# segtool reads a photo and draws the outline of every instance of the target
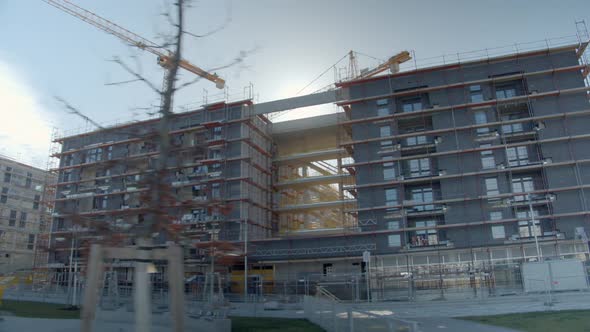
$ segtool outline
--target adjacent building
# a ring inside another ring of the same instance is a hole
[[[0,157],[0,264],[0,272],[5,273],[23,269],[45,266],[47,262],[46,252],[39,250],[38,244],[46,242],[51,221],[50,210],[47,197],[47,185],[55,183],[55,177],[50,173],[42,169],[27,165],[7,157]]]

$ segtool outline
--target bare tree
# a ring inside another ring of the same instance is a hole
[[[187,0],[174,0],[173,9],[164,14],[174,30],[174,36],[165,37],[166,41],[161,48],[171,48],[165,67],[165,75],[162,89],[151,82],[141,73],[141,67],[138,61],[135,70],[118,56],[110,60],[117,64],[130,75],[131,79],[106,84],[116,86],[142,82],[162,100],[157,110],[159,118],[156,132],[140,133],[133,130],[116,130],[117,134],[144,139],[154,139],[158,151],[154,156],[156,161],[153,169],[145,171],[147,175],[143,182],[147,189],[140,197],[142,208],[134,212],[140,215],[138,224],[126,225],[98,222],[92,218],[81,215],[74,211],[68,216],[74,225],[79,225],[91,232],[90,242],[113,246],[119,246],[131,243],[136,244],[138,249],[152,247],[154,235],[166,233],[167,238],[178,242],[182,237],[182,229],[172,225],[168,210],[176,203],[170,192],[170,187],[166,182],[166,176],[170,169],[177,165],[171,165],[170,160],[175,148],[171,142],[170,130],[173,113],[173,103],[175,94],[181,89],[185,88],[199,81],[201,77],[179,84],[178,73],[181,66],[185,35],[195,38],[207,37],[225,28],[231,20],[229,16],[221,26],[203,34],[197,34],[187,31],[184,27],[186,9],[191,3]],[[140,262],[136,264],[136,295],[141,292],[136,298],[136,324],[140,329],[148,327],[150,311],[149,302],[150,292],[146,272],[147,264]],[[56,97],[68,112],[82,118],[95,126],[100,130],[108,130],[62,98]],[[85,299],[84,320],[83,329],[89,330],[89,323],[94,317],[94,304],[91,299]],[[253,51],[242,51],[229,63],[212,69],[217,70],[229,68],[242,63],[247,56]],[[113,165],[127,162],[123,159],[112,161]],[[179,306],[184,306],[183,298],[175,299]],[[90,261],[97,255],[90,252]],[[183,280],[174,280],[173,282],[183,284]],[[90,281],[97,276],[87,276]],[[90,274],[99,272],[89,270]],[[130,45],[136,47],[143,47],[140,45]],[[182,272],[176,275],[182,277]],[[183,326],[181,321],[177,326]]]

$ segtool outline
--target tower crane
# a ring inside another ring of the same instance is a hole
[[[389,69],[391,73],[395,73],[399,72],[399,65],[411,59],[411,57],[408,51],[403,51],[389,58],[387,61],[372,69],[367,71],[362,71],[359,78],[366,78],[371,77],[388,69]]]
[[[411,59],[412,59],[410,53],[407,51],[403,51],[391,57],[386,61],[382,63],[376,67],[371,69],[364,69],[357,73],[357,69],[358,65],[356,56],[352,50],[349,53],[349,71],[351,74],[351,79],[354,80],[369,78],[389,69],[391,73],[395,73],[399,72],[399,65]]]
[[[41,0],[79,19],[92,25],[105,32],[114,36],[131,45],[156,55],[158,64],[168,71],[172,65],[172,52],[167,50],[153,42],[130,31],[94,13],[72,3],[66,0]],[[180,59],[179,63],[179,67],[215,83],[217,88],[222,89],[225,87],[225,81],[214,73],[212,74],[192,64],[188,60]]]

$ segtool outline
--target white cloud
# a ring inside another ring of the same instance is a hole
[[[23,76],[16,70],[5,62],[0,61],[0,154],[15,158],[22,162],[32,164],[39,167],[43,167],[47,159],[51,135],[50,115],[40,104],[36,93],[27,84]]]

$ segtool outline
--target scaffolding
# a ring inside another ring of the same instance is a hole
[[[232,274],[233,283],[246,283],[239,291],[246,293],[251,282],[260,290],[301,289],[300,279],[308,291],[312,273],[302,266],[322,256],[323,276],[334,276],[333,267],[340,263],[351,271],[339,280],[322,280],[352,286],[352,293],[359,293],[359,281],[372,273],[371,289],[379,289],[384,300],[402,288],[410,298],[415,290],[488,287],[500,283],[499,274],[503,272],[508,280],[518,280],[514,266],[533,257],[530,253],[532,237],[540,235],[543,250],[551,257],[577,256],[588,254],[580,239],[566,238],[556,225],[556,220],[580,216],[590,220],[585,197],[581,211],[555,210],[554,196],[574,192],[584,196],[590,185],[583,182],[583,172],[590,159],[576,159],[570,145],[587,140],[590,134],[568,131],[556,137],[544,135],[544,129],[552,123],[563,123],[590,116],[590,108],[562,112],[539,112],[537,107],[543,100],[577,97],[588,94],[587,38],[579,32],[576,44],[569,39],[545,41],[543,47],[516,45],[509,52],[486,50],[483,56],[475,52],[425,68],[416,58],[411,69],[390,75],[337,83],[339,89],[333,93],[344,112],[335,115],[272,124],[253,103],[251,87],[245,99],[227,103],[228,91],[223,91],[223,102],[204,92],[204,107],[177,114],[170,132],[174,146],[174,165],[169,167],[170,196],[165,204],[173,224],[188,240],[189,273],[206,276],[199,293],[222,269],[207,272],[211,258],[202,247],[215,241],[230,242],[241,247],[235,252],[244,262],[243,270],[237,271],[242,261],[222,268]],[[72,216],[73,206],[82,211],[76,215],[118,224],[137,222],[146,209],[141,198],[147,190],[144,180],[158,154],[154,133],[156,119],[55,139],[63,145],[62,151],[51,154],[61,158],[56,199],[56,221]],[[579,63],[553,64],[542,70],[526,71],[522,64],[527,58],[575,51]],[[495,226],[513,227],[515,231],[493,245],[481,249],[471,231]],[[531,82],[579,73],[586,86],[562,87],[553,82],[553,89],[537,89]],[[341,91],[386,79],[390,87],[374,95],[350,98]],[[576,182],[550,187],[548,172],[573,167]],[[544,156],[542,145],[568,144],[569,160],[557,160]],[[498,75],[487,67],[507,61],[514,62],[514,72]],[[484,78],[467,77],[465,69],[474,66],[485,66]],[[446,233],[461,232],[469,248],[459,248]],[[463,163],[474,157],[488,160],[481,168],[469,170]],[[495,177],[506,179],[504,190],[493,189],[484,179]],[[400,90],[393,85],[394,80],[411,77],[414,86]],[[481,211],[477,216],[459,216],[456,212],[477,205]],[[440,72],[440,84],[427,86],[426,74]],[[378,252],[369,265],[361,261],[360,253]],[[62,235],[68,227],[57,222],[53,236]],[[535,210],[532,215],[526,210],[525,192]],[[494,94],[484,100],[481,86],[486,86]],[[384,254],[379,240],[396,249]],[[456,168],[443,169],[444,161],[455,160]],[[477,195],[469,195],[460,188],[472,186]],[[449,122],[441,126],[437,117],[448,116]],[[397,194],[378,192],[395,187]],[[365,153],[368,147],[375,148],[376,154]],[[340,239],[340,245],[330,243],[330,239]],[[222,283],[208,290],[224,288]],[[459,119],[467,113],[470,120]]]

